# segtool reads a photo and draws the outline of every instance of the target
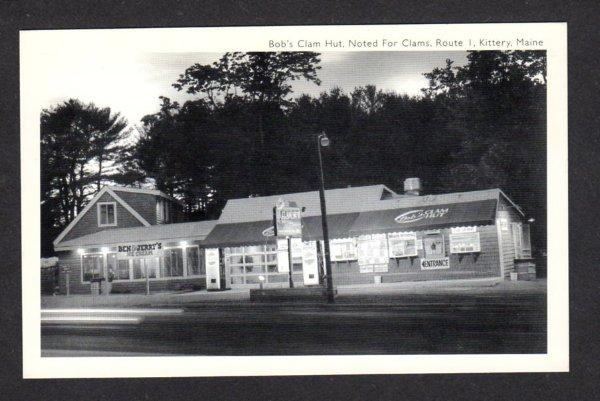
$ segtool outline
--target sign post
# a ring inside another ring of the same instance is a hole
[[[149,280],[148,267],[144,260],[145,279],[146,289],[146,295],[149,295],[150,293],[150,285]]]
[[[287,236],[289,237],[286,237],[287,241],[288,253],[289,273],[289,286],[290,288],[294,288],[292,273],[293,266],[292,253],[292,248],[291,237]]]
[[[69,266],[63,266],[61,269],[64,274],[65,272],[65,276],[66,294],[68,297],[70,294],[70,275],[71,267]]]
[[[292,237],[302,237],[301,216],[301,209],[298,207],[289,206],[281,198],[273,209],[274,215],[274,232],[275,236],[286,237],[287,244],[289,271],[289,284],[290,288],[294,288],[292,273],[293,267],[292,244]]]

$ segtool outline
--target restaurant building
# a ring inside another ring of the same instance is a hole
[[[111,282],[112,292],[135,292],[206,288],[210,290],[221,290],[233,287],[288,286],[290,264],[294,286],[321,284],[324,275],[322,226],[318,191],[236,199],[227,201],[218,221],[182,222],[179,202],[159,191],[105,186],[54,242],[61,264],[69,274],[70,293],[89,293],[92,282],[102,280]],[[524,212],[499,189],[422,196],[419,179],[407,179],[404,193],[398,194],[382,184],[325,190],[334,285],[390,283],[404,281],[484,278],[510,278],[515,271],[515,260],[531,258],[529,227]],[[273,207],[281,201],[301,209],[302,236],[291,239],[291,264],[288,257],[287,240],[273,236]],[[61,293],[66,289],[66,274],[61,274]]]

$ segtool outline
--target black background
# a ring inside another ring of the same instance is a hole
[[[2,343],[0,399],[37,400],[88,399],[92,400],[201,399],[321,400],[340,399],[376,400],[381,399],[475,400],[560,399],[585,400],[600,399],[599,381],[598,308],[600,264],[597,203],[598,151],[600,118],[598,96],[600,89],[598,39],[599,6],[597,1],[579,1],[574,6],[565,1],[400,1],[336,1],[324,3],[317,1],[59,1],[4,1],[0,3],[0,178],[2,195],[0,199],[0,242],[2,249],[0,285]],[[19,138],[19,30],[34,29],[290,25],[522,22],[559,22],[568,21],[569,93],[569,187],[569,207],[570,241],[570,373],[520,374],[402,375],[236,378],[22,380],[21,284]]]

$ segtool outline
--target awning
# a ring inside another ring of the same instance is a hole
[[[263,244],[274,241],[272,226],[272,220],[264,221],[239,223],[217,224],[203,242],[203,246],[211,246],[220,247]]]
[[[328,233],[330,239],[350,237],[350,230],[355,221],[358,217],[360,213],[348,213],[346,214],[336,214],[327,216]],[[310,216],[302,219],[303,240],[307,241],[312,240],[318,240],[323,239],[322,224],[321,216]]]
[[[220,247],[263,244],[274,241],[272,221],[261,221],[257,222],[217,224],[203,242],[204,246],[216,246]],[[328,215],[328,225],[330,238],[342,238],[350,236],[349,231],[359,214],[360,213],[351,213],[347,214]],[[304,241],[322,239],[322,233],[321,216],[302,217],[302,229],[303,233],[302,237]]]
[[[365,234],[393,232],[420,229],[439,228],[463,225],[480,225],[493,223],[497,205],[497,199],[489,199],[489,200],[469,202],[416,207],[365,212],[360,213],[353,225],[349,230],[353,236]]]

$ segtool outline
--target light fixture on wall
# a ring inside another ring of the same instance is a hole
[[[102,247],[101,250],[102,253],[107,253],[109,252],[109,248],[107,247]]]
[[[188,244],[188,242],[186,241],[181,241],[180,244],[181,247],[185,248]]]
[[[80,248],[76,250],[78,251],[77,252],[79,255],[83,255],[85,251],[83,250],[85,249]]]

